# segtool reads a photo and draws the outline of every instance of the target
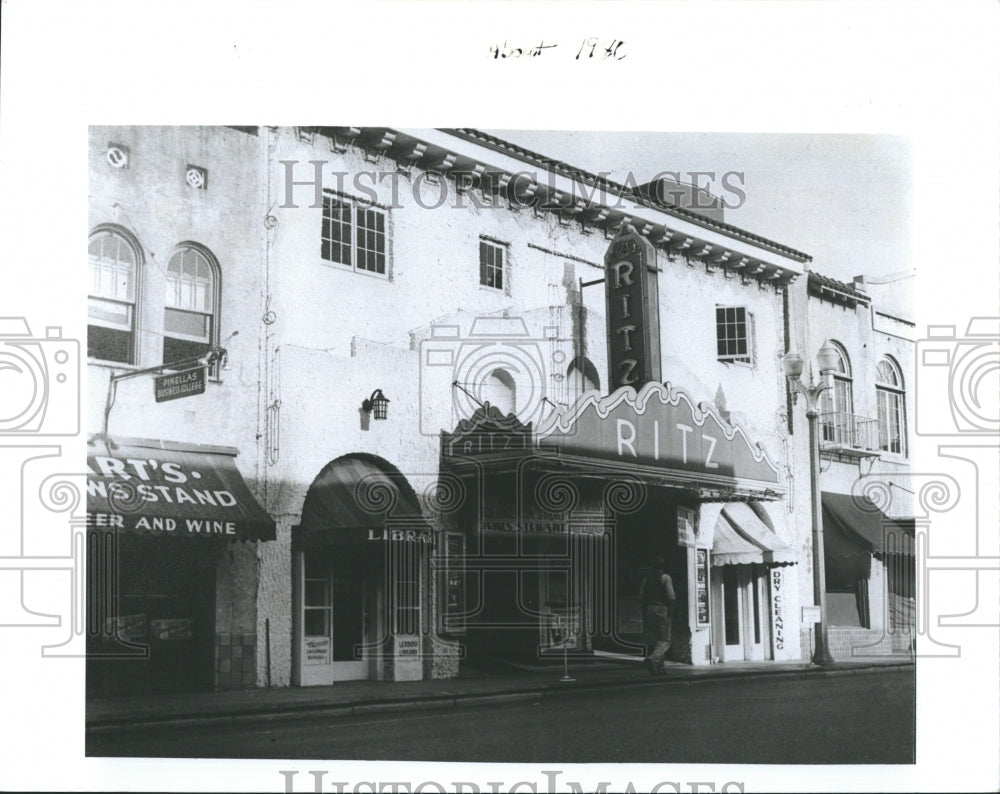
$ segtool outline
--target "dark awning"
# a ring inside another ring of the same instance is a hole
[[[258,540],[276,539],[275,522],[256,501],[234,463],[238,450],[233,448],[185,444],[156,440],[95,437],[88,442],[87,514],[89,526],[115,528],[156,536]]]
[[[416,494],[404,476],[397,471],[392,471],[379,459],[369,455],[356,454],[335,460],[323,469],[309,488],[303,507],[300,525],[293,530],[293,544],[299,548],[391,540],[431,543],[433,538],[428,523],[423,517]]]
[[[914,554],[914,522],[910,519],[890,519],[870,500],[862,496],[822,492],[823,525],[825,544],[840,548],[854,547],[879,556],[886,554]]]

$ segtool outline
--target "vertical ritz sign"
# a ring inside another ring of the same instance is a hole
[[[652,244],[627,223],[623,223],[620,231],[612,241],[605,256],[605,274],[608,357],[610,385],[609,393],[627,385],[637,389],[648,382],[661,380],[660,366],[658,290],[657,286],[656,253]]]

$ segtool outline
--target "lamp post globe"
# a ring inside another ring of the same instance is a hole
[[[821,508],[819,436],[818,430],[819,404],[821,393],[832,386],[832,375],[839,361],[838,351],[827,340],[821,348],[817,356],[821,378],[814,383],[803,383],[801,377],[803,370],[803,360],[799,354],[790,352],[782,358],[783,371],[795,395],[803,394],[807,401],[806,414],[809,430],[810,479],[814,602],[819,608],[819,620],[815,625],[815,644],[812,660],[814,664],[826,666],[834,663],[829,648],[826,603],[825,556]]]

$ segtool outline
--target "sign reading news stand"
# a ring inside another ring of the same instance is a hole
[[[88,441],[87,511],[88,525],[96,529],[122,530],[166,537],[195,536],[206,538],[218,537],[243,540],[274,540],[276,536],[275,522],[257,502],[236,466],[237,449],[147,439],[95,437]]]

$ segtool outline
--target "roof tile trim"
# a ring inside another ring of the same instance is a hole
[[[704,227],[711,228],[744,241],[770,248],[802,262],[813,261],[811,256],[790,247],[723,222],[716,221],[680,207],[666,207],[652,202],[628,187],[524,148],[499,138],[472,128],[439,128],[439,131],[465,139],[524,161],[543,169],[550,170],[565,177],[578,180],[592,187],[604,188],[609,192],[632,200],[643,206],[654,208]]]

